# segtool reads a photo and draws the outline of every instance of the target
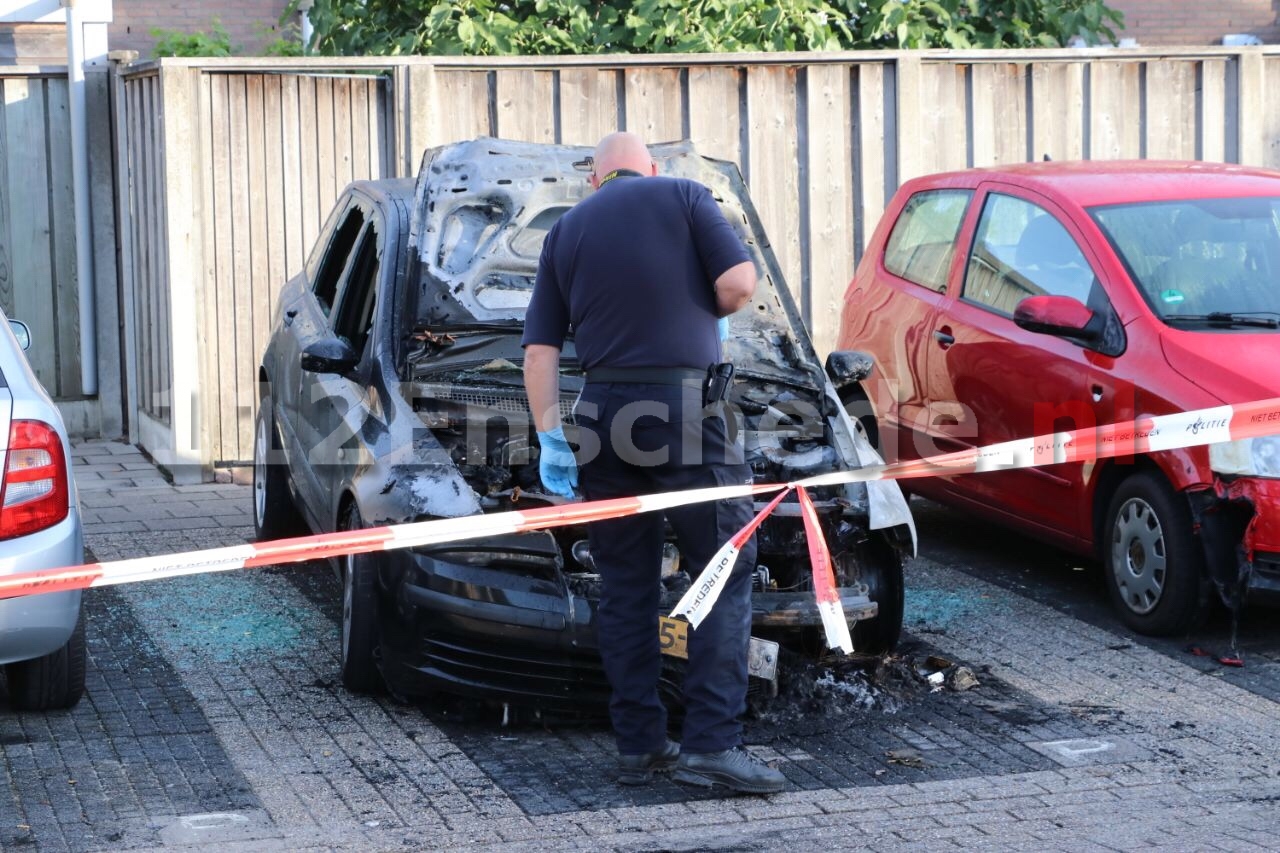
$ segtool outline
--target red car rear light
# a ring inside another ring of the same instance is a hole
[[[69,512],[69,479],[61,438],[55,430],[44,422],[19,420],[11,422],[3,481],[0,487],[0,539],[7,539],[35,532],[53,526],[66,518]]]

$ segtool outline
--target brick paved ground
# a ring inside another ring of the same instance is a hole
[[[1280,824],[1280,724],[1275,701],[1159,651],[926,557],[910,564],[908,604],[912,651],[942,654],[975,667],[983,686],[967,694],[934,694],[869,687],[839,706],[829,695],[816,713],[782,705],[747,727],[751,747],[786,771],[793,790],[768,798],[711,798],[665,781],[633,791],[612,784],[610,737],[599,725],[503,727],[497,714],[437,705],[426,710],[348,694],[337,685],[337,585],[326,567],[290,567],[125,586],[88,592],[90,670],[87,699],[70,714],[0,714],[0,741],[8,784],[0,790],[0,848],[93,851],[218,845],[222,850],[528,848],[649,850],[815,848],[1097,850],[1274,849]],[[75,449],[89,548],[102,559],[237,543],[251,535],[247,486],[173,487],[126,445],[94,441]],[[922,767],[889,762],[889,750],[919,758]]]

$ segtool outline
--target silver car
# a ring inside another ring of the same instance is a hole
[[[83,564],[82,528],[70,463],[70,448],[62,418],[22,354],[31,341],[26,325],[16,321],[0,322],[0,448],[0,575]],[[0,599],[0,662],[4,667],[10,703],[15,709],[34,710],[69,708],[78,702],[84,691],[86,649],[80,590]]]

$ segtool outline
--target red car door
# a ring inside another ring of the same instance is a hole
[[[1012,185],[989,183],[979,187],[977,214],[964,264],[938,314],[927,359],[926,413],[930,446],[916,448],[921,455],[995,443],[1044,433],[1108,423],[1111,418],[1110,384],[1095,367],[1098,355],[1078,341],[1022,330],[1011,319],[1015,308],[1026,297],[1045,294],[1073,297],[1095,311],[1113,311],[1098,273],[1099,263],[1072,222],[1049,200]],[[950,498],[1062,543],[1089,537],[1085,469],[1075,463],[944,478],[921,490],[942,489]]]
[[[928,383],[923,370],[932,339],[930,335],[954,265],[956,239],[973,193],[971,188],[941,187],[920,190],[909,195],[898,211],[890,209],[846,295],[838,349],[864,350],[875,355],[877,367],[863,384],[869,398],[869,412],[880,420],[880,453],[888,461],[913,457],[914,432],[922,420]],[[865,413],[850,409],[857,416]]]

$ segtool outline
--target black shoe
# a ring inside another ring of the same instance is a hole
[[[786,778],[781,772],[761,762],[742,749],[738,748],[716,753],[696,754],[680,753],[673,777],[676,781],[706,787],[710,787],[719,784],[741,793],[765,794],[781,791],[786,785]]]
[[[619,779],[620,784],[639,785],[649,782],[655,772],[666,772],[675,767],[680,753],[680,745],[667,739],[660,751],[636,755],[619,755]]]

